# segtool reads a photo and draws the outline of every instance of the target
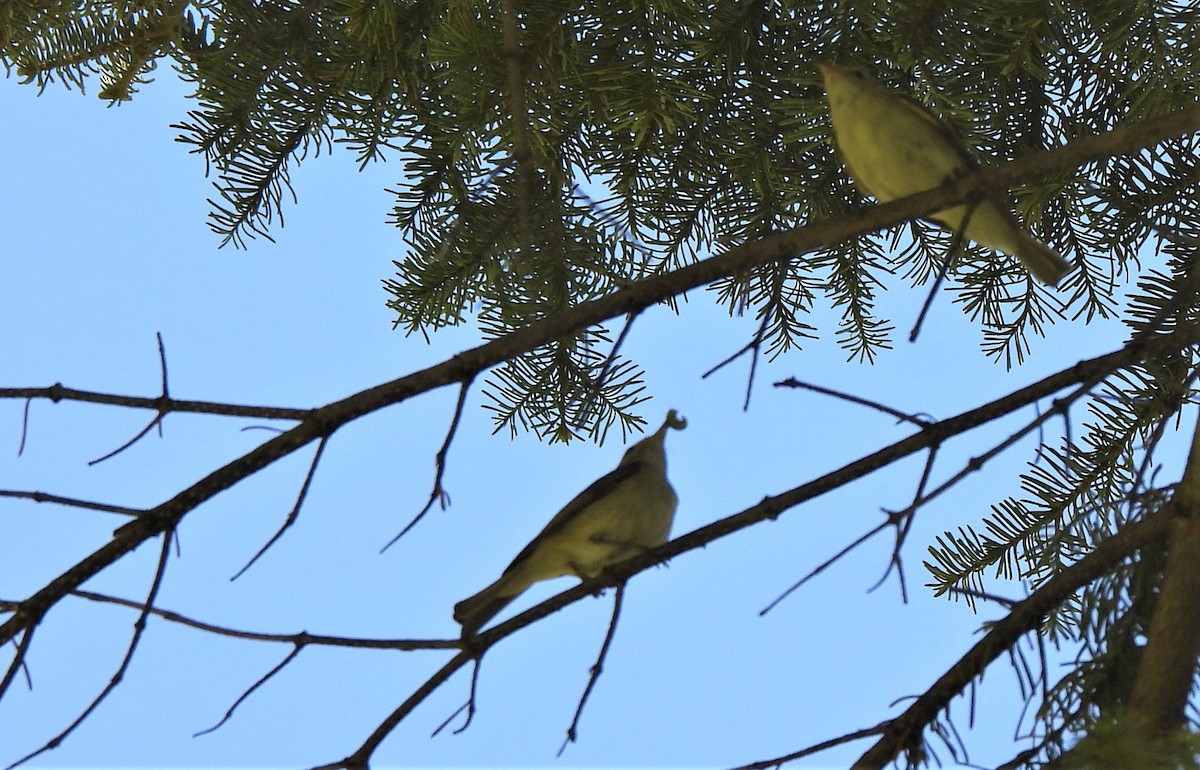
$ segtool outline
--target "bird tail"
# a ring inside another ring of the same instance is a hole
[[[472,636],[483,626],[515,599],[515,596],[503,596],[498,593],[499,583],[494,583],[476,594],[459,602],[454,606],[453,617],[463,628],[463,636]]]
[[[1046,284],[1053,286],[1063,277],[1073,269],[1073,265],[1044,244],[1025,233],[1021,233],[1022,237],[1015,245],[1015,255],[1036,278]]]

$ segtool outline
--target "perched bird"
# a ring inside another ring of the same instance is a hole
[[[835,139],[846,166],[859,189],[884,202],[937,187],[954,178],[980,167],[954,131],[917,102],[888,90],[857,67],[821,64]],[[1052,286],[1073,269],[1070,263],[1026,232],[1013,213],[1006,196],[993,196],[980,201],[972,208],[967,203],[937,212],[929,217],[949,230],[959,232],[969,211],[965,236],[974,242],[1018,258],[1031,273],[1041,281]]]
[[[472,635],[533,583],[565,575],[576,575],[582,580],[594,578],[606,567],[621,562],[667,541],[677,504],[677,497],[667,478],[664,440],[668,428],[683,430],[687,422],[671,410],[660,430],[628,448],[615,470],[595,482],[569,502],[517,556],[496,581],[475,595],[455,604],[453,616],[463,627],[463,636]]]

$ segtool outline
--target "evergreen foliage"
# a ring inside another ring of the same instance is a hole
[[[205,155],[219,175],[211,226],[235,245],[268,231],[281,216],[292,167],[335,141],[349,145],[365,163],[390,153],[403,159],[405,175],[392,216],[411,248],[387,284],[399,327],[422,333],[488,313],[485,328],[498,333],[735,244],[861,206],[830,145],[816,60],[848,58],[873,65],[890,85],[910,90],[960,127],[985,158],[1013,158],[1133,118],[1169,111],[1193,100],[1198,53],[1187,39],[1197,11],[1190,3],[1081,2],[1049,5],[1019,0],[960,6],[909,2],[840,4],[832,14],[821,4],[786,2],[484,2],[480,0],[45,3],[4,1],[5,59],[24,79],[82,87],[89,74],[100,73],[102,99],[126,100],[164,58],[196,86],[197,107],[180,125],[183,139]],[[1193,147],[1179,143],[1133,159],[1115,159],[1016,191],[1019,210],[1038,232],[1079,265],[1066,312],[1094,316],[1114,313],[1113,287],[1158,222],[1182,233],[1196,224],[1182,192],[1197,171]],[[921,283],[946,259],[951,237],[921,231],[912,247],[888,254],[870,237],[719,282],[711,288],[732,313],[750,311],[762,319],[767,351],[774,356],[821,332],[806,320],[820,296],[842,312],[835,335],[851,356],[868,360],[891,341],[892,324],[876,314],[876,293],[896,270]],[[971,247],[956,261],[959,301],[984,330],[986,350],[1011,365],[1024,359],[1028,333],[1040,334],[1064,312],[1011,261]],[[628,409],[590,395],[607,384],[567,375],[590,370],[577,340],[564,340],[506,369],[498,420],[525,409],[521,424],[593,426],[635,420]],[[553,398],[533,390],[549,382],[571,385]],[[587,403],[599,403],[599,413],[576,413]]]

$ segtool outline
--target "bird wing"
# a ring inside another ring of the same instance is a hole
[[[978,160],[967,150],[963,139],[950,123],[939,118],[927,107],[917,100],[906,95],[897,93],[896,95],[902,102],[908,111],[936,129],[953,148],[969,169],[974,170],[980,167]]]
[[[966,173],[980,169],[982,165],[968,150],[964,141],[952,124],[939,118],[924,104],[903,94],[897,94],[907,110],[928,124],[935,127],[951,146],[956,154],[966,165]],[[985,199],[991,201],[999,216],[1007,218],[1014,228],[1021,228],[1013,217],[1008,193],[1003,191],[990,191]],[[954,224],[945,222],[930,214],[921,218],[954,230],[958,229]],[[855,178],[856,185],[859,179]]]
[[[581,512],[597,500],[609,494],[620,484],[640,471],[645,463],[638,461],[623,464],[590,485],[580,493],[558,512],[533,540],[529,542],[506,568],[503,574],[507,574],[528,558],[543,541],[563,528]]]

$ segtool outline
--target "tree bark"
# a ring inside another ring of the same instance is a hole
[[[1172,732],[1185,725],[1187,703],[1200,653],[1200,427],[1198,425],[1182,479],[1170,504],[1174,520],[1164,575],[1141,664],[1138,671],[1128,709],[1148,735],[1160,735]]]

